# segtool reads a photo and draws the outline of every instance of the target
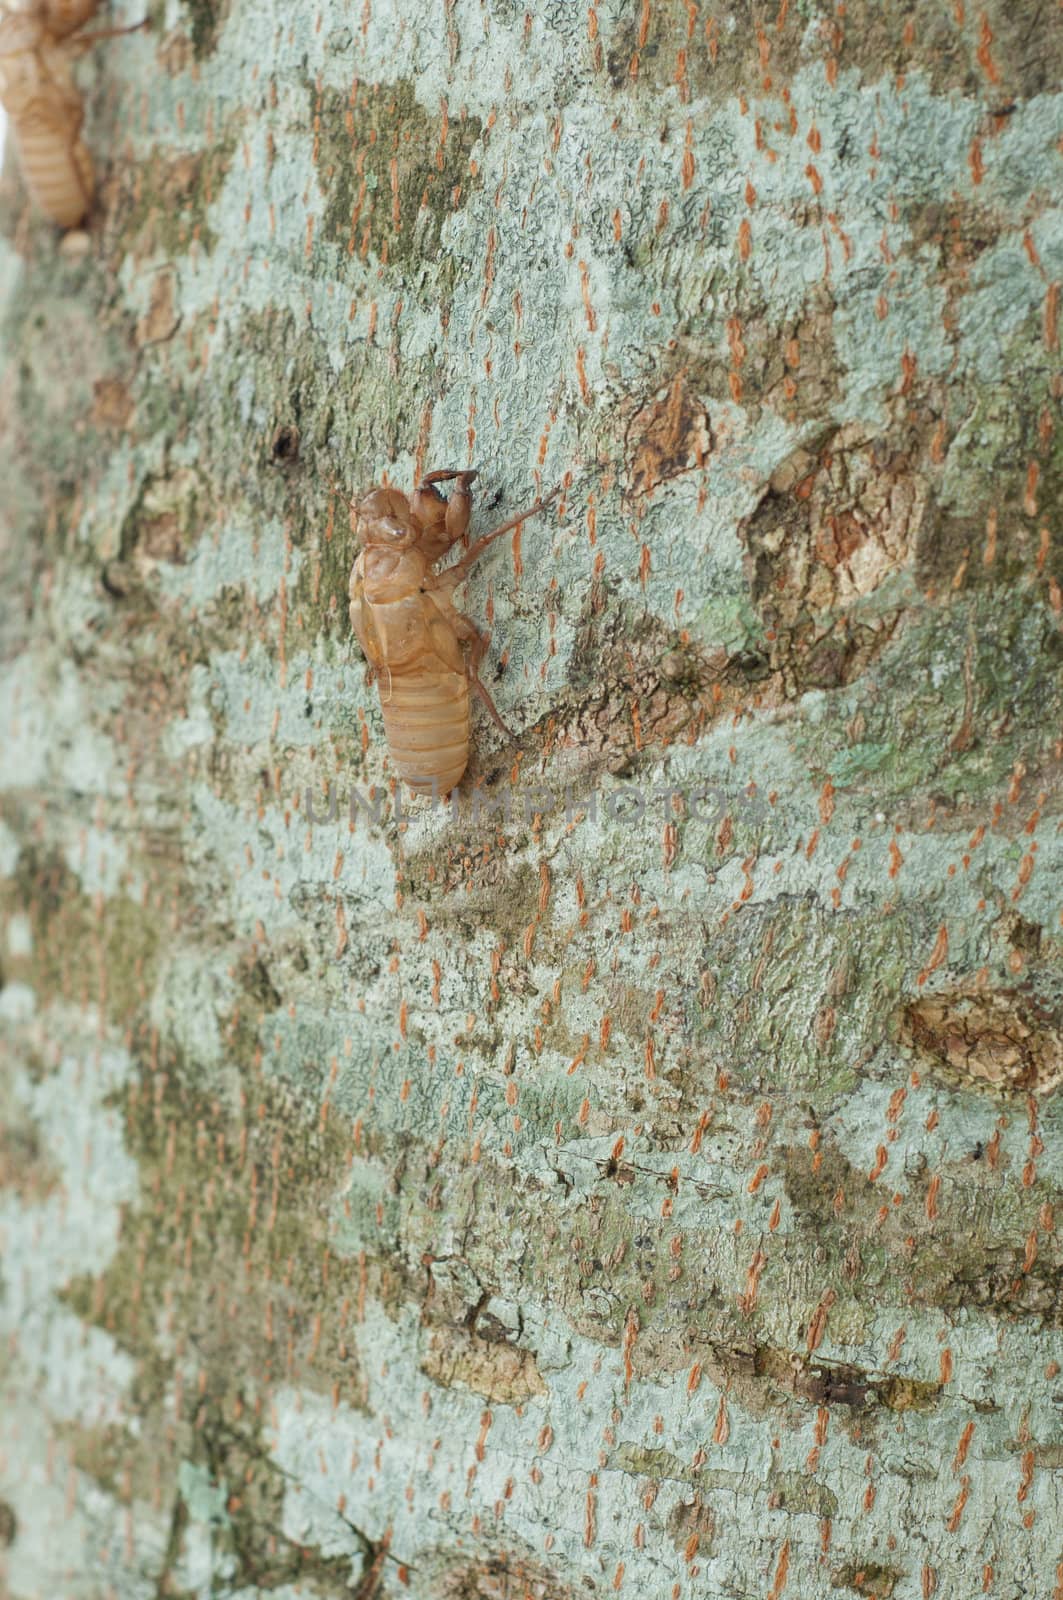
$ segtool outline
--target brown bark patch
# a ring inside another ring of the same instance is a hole
[[[128,387],[120,378],[107,377],[96,381],[93,387],[93,406],[90,420],[94,426],[120,430],[125,428],[133,411],[134,403]]]
[[[919,467],[916,440],[899,431],[878,434],[857,422],[844,424],[815,450],[800,447],[779,463],[758,506],[739,528],[747,549],[747,567],[752,593],[763,617],[773,665],[781,668],[789,693],[846,683],[864,672],[889,641],[900,616],[900,605],[867,604],[888,580],[911,566],[928,507],[929,486]]]
[[[728,397],[754,417],[765,404],[792,423],[797,418],[821,421],[842,394],[843,368],[837,352],[834,330],[835,300],[827,284],[816,286],[790,315],[780,318],[776,307],[760,297],[752,285],[744,284],[728,290],[723,327],[691,327],[678,336],[678,354],[689,384],[703,395]],[[798,227],[823,223],[816,208],[803,208],[794,219]]]
[[[955,990],[934,994],[905,1006],[901,1018],[901,1037],[964,1086],[1006,1092],[1048,1094],[1063,1081],[1063,1033],[1058,1016],[1035,998],[1013,989],[971,993]]]
[[[688,386],[686,375],[681,371],[632,418],[628,428],[625,458],[631,462],[631,489],[637,495],[648,495],[663,482],[704,467],[714,443],[708,412]]]
[[[136,333],[137,342],[141,347],[167,341],[176,332],[180,319],[175,307],[175,282],[173,272],[166,270],[156,275],[152,283],[148,312],[137,322]]]
[[[491,1340],[464,1327],[436,1326],[429,1331],[420,1369],[430,1378],[444,1387],[463,1386],[490,1400],[507,1404],[519,1404],[536,1395],[545,1394],[547,1389],[531,1353],[507,1342]]]
[[[698,1559],[704,1560],[711,1555],[716,1526],[716,1517],[711,1507],[703,1503],[700,1494],[696,1494],[691,1502],[681,1502],[674,1507],[667,1520],[667,1531],[677,1549],[682,1549],[688,1562]]]
[[[570,667],[569,687],[556,701],[549,715],[533,728],[531,743],[537,754],[550,759],[554,783],[571,783],[577,801],[606,773],[622,778],[658,761],[663,750],[682,742],[693,744],[705,726],[742,708],[779,703],[781,695],[762,654],[702,650],[684,635],[670,632],[657,617],[628,618],[617,608],[602,618],[593,599],[578,636]]]
[[[188,468],[178,468],[168,476],[151,479],[145,487],[139,502],[121,530],[121,558],[132,565],[142,579],[150,576],[157,563],[182,564],[201,531],[200,520],[205,507],[205,486],[198,473]]]
[[[850,1563],[833,1571],[830,1584],[836,1589],[847,1589],[870,1600],[889,1600],[895,1591],[897,1582],[905,1575],[897,1569],[872,1562],[862,1563]]]
[[[775,1415],[781,1395],[792,1397],[803,1410],[807,1405],[841,1407],[857,1413],[879,1406],[897,1412],[909,1410],[932,1411],[939,1402],[942,1384],[894,1376],[885,1378],[853,1364],[814,1362],[801,1352],[768,1345],[742,1347],[717,1344],[702,1358],[706,1372],[717,1385],[753,1416]]]
[[[61,1187],[60,1175],[53,1170],[42,1149],[38,1132],[34,1124],[15,1113],[16,1120],[8,1121],[9,1108],[4,1107],[4,1121],[0,1125],[0,1190],[11,1189],[18,1193],[26,1205],[38,1204]]]
[[[532,1560],[502,1554],[472,1563],[444,1579],[441,1593],[445,1600],[572,1600],[573,1590]]]
[[[706,95],[715,105],[739,95],[786,88],[800,69],[820,64],[828,85],[837,81],[838,72],[855,70],[865,84],[904,77],[915,69],[926,76],[935,95],[955,91],[983,98],[1000,119],[1009,114],[1015,96],[1030,97],[1055,87],[1063,73],[1063,36],[1046,8],[1010,0],[984,0],[976,7],[909,0],[883,7],[872,0],[850,0],[843,10],[830,6],[817,13],[791,4],[766,10],[754,26],[725,12],[711,17],[695,33],[685,7],[654,7],[647,17],[637,5],[629,6],[594,57],[595,65],[606,69],[615,91],[654,94],[677,91],[682,104]],[[777,115],[765,131],[768,148],[784,147],[800,130]]]

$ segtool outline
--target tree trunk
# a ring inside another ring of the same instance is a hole
[[[0,1240],[0,1590],[16,1599],[266,1595],[438,1600],[1063,1596],[1063,1148],[1060,417],[1060,16],[1054,4],[784,0],[778,9],[650,1],[383,0],[303,5],[152,0],[150,31],[102,42],[79,70],[99,190],[88,233],[65,236],[30,213],[9,151],[0,244],[4,720],[0,733]],[[562,499],[484,555],[466,587],[466,610],[494,635],[483,673],[512,737],[474,709],[471,768],[449,808],[394,791],[378,696],[348,624],[349,502],[373,483],[474,464],[481,533],[563,479]]]

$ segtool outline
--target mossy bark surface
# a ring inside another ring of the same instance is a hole
[[[64,239],[29,213],[10,155],[0,190],[0,433],[3,437],[0,818],[0,1591],[16,1600],[356,1595],[359,1600],[572,1600],[589,1594],[741,1600],[1063,1596],[1063,583],[1061,366],[1063,31],[1054,7],[1004,1],[712,9],[701,1],[154,1],[149,30],[102,43],[79,69],[100,185],[88,234]],[[455,810],[395,793],[378,700],[348,626],[349,502],[375,482],[474,464],[481,532],[562,480],[561,500],[490,551],[467,585],[466,609],[494,635],[484,674],[512,738],[476,712],[473,758]]]

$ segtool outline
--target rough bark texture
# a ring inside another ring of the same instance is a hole
[[[150,31],[100,46],[81,71],[101,189],[89,236],[64,239],[29,217],[8,159],[1,250],[4,625],[0,743],[0,1247],[0,1590],[16,1598],[259,1595],[574,1600],[578,1597],[1063,1596],[1061,749],[1060,115],[1063,20],[1053,0],[713,8],[703,0],[156,1]],[[349,497],[382,477],[477,464],[481,530],[565,475],[563,504],[493,550],[468,587],[468,609],[495,631],[487,678],[516,735],[509,743],[480,716],[460,817],[392,805],[380,711],[346,620]],[[472,818],[472,790],[513,810]]]

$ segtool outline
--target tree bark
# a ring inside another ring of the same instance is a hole
[[[1002,1],[712,9],[700,0],[517,5],[514,0],[376,0],[308,6],[155,0],[150,31],[102,42],[81,70],[99,193],[87,233],[64,237],[28,212],[10,152],[3,179],[0,301],[4,712],[0,736],[0,1394],[0,1590],[14,1597],[356,1596],[361,1600],[573,1600],[577,1597],[1063,1597],[1063,968],[1061,962],[1060,122],[1063,31],[1055,7]],[[494,634],[484,676],[513,737],[475,710],[472,767],[449,809],[394,790],[378,698],[348,625],[349,502],[375,482],[476,465],[479,533],[562,479],[562,500],[489,551],[468,582],[466,609]]]

